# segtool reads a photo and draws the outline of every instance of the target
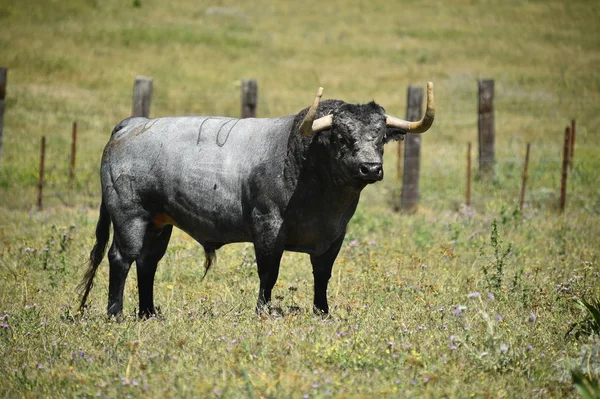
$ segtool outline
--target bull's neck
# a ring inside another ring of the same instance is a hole
[[[297,137],[290,137],[284,173],[288,187],[294,193],[291,206],[303,206],[296,201],[301,201],[304,206],[311,206],[320,207],[323,211],[332,210],[345,219],[344,215],[348,214],[347,219],[351,217],[359,200],[361,191],[365,186],[356,186],[341,183],[334,175],[334,168],[332,168],[330,156],[324,148],[312,136],[304,137],[297,133]]]

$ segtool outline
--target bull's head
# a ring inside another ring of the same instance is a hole
[[[423,133],[430,128],[434,120],[434,104],[433,85],[430,81],[427,85],[427,108],[424,116],[420,121],[414,122],[407,121],[385,114],[385,110],[373,102],[365,105],[354,105],[344,103],[325,116],[315,120],[320,98],[323,92],[323,88],[319,88],[317,95],[301,125],[300,130],[302,135],[320,134],[319,139],[328,149],[335,162],[335,166],[338,170],[338,175],[345,175],[347,179],[363,183],[373,183],[383,178],[383,148],[385,143],[394,140],[401,140],[406,133]]]

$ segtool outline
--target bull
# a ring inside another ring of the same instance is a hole
[[[323,89],[319,90],[312,105],[297,114],[276,118],[172,117],[153,119],[134,117],[123,120],[115,127],[103,153],[100,170],[102,197],[95,234],[96,242],[90,254],[89,265],[81,283],[80,311],[84,310],[99,265],[105,255],[112,222],[114,235],[108,252],[109,270],[108,316],[122,315],[124,286],[131,265],[135,260],[138,280],[139,318],[154,316],[153,286],[157,264],[165,254],[174,225],[180,228],[201,244],[205,252],[205,276],[215,259],[217,249],[228,243],[251,242],[254,246],[260,283],[256,310],[260,312],[270,304],[272,290],[278,278],[280,262],[284,250],[310,254],[314,280],[314,312],[328,314],[327,288],[334,262],[344,240],[348,223],[356,209],[361,192],[366,186],[383,178],[383,144],[403,138],[405,133],[422,133],[429,129],[434,119],[433,84],[427,83],[427,111],[420,121],[410,122],[386,114],[383,108],[373,102],[358,106],[337,100],[320,101]]]

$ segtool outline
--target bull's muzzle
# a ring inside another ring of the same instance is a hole
[[[362,180],[368,182],[372,183],[383,179],[383,170],[382,163],[362,163],[359,168],[358,175]]]

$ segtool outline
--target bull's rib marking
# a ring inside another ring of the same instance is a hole
[[[198,133],[197,141],[196,145],[199,145],[201,138],[202,129],[205,122],[206,122],[211,119],[215,119],[212,117],[208,117],[204,119],[200,125]]]
[[[231,132],[240,120],[241,119],[230,119],[221,125],[217,134],[216,139],[216,143],[219,147],[223,147],[226,143]],[[224,127],[231,122],[235,122],[227,132],[225,138],[225,139],[222,143],[219,141],[219,137]]]
[[[216,143],[219,147],[223,147],[226,143],[232,130],[237,124],[241,120],[237,119],[228,119],[220,126],[216,136]],[[202,132],[203,127],[206,122],[211,119],[220,119],[222,118],[206,117],[202,122],[199,127],[196,145],[200,144]],[[221,133],[226,125],[231,124],[231,122],[234,122],[232,126],[225,132],[224,140],[220,141]]]

